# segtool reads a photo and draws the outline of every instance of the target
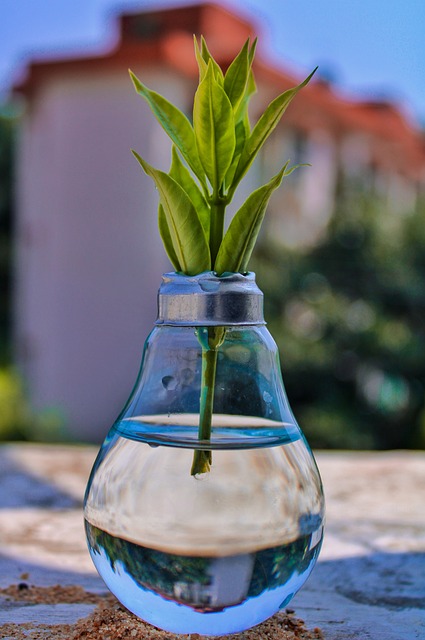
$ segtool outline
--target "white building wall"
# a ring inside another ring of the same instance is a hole
[[[311,166],[301,166],[288,177],[284,178],[282,185],[272,196],[264,223],[264,233],[274,243],[280,243],[284,246],[297,248],[310,246],[316,243],[325,230],[334,208],[337,176],[337,149],[335,141],[326,131],[319,129],[307,135],[295,130],[282,129],[276,130],[272,139],[267,141],[262,158],[262,182],[266,182],[289,158],[291,167],[297,164],[307,164]]]
[[[301,205],[301,216],[299,232],[299,243],[308,245],[316,242],[323,233],[334,209],[336,184],[337,180],[337,165],[336,146],[334,141],[328,133],[319,129],[309,136],[306,152],[306,162],[311,165],[300,172],[299,194]]]
[[[162,273],[170,268],[157,231],[157,195],[152,182],[142,173],[130,151],[131,146],[153,164],[161,163],[165,149],[168,163],[169,145],[142,98],[136,95],[128,78],[111,73],[90,78],[72,77],[57,78],[41,86],[24,119],[18,170],[18,237],[16,283],[16,337],[18,358],[26,380],[32,402],[37,410],[53,409],[61,414],[69,432],[77,438],[95,440],[105,435],[130,392],[138,371],[143,343],[156,318],[156,295]],[[184,103],[184,86],[172,77],[148,77],[145,72],[143,79],[178,102]]]

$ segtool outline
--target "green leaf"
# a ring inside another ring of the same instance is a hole
[[[138,79],[130,70],[130,75],[136,90],[148,103],[152,111],[167,134],[180,150],[183,156],[202,184],[205,184],[205,175],[198,154],[196,145],[195,134],[191,124],[188,119],[179,109],[158,93],[150,90],[138,80]]]
[[[205,61],[199,48],[199,45],[196,37],[194,34],[194,41],[195,57],[197,61],[199,70],[199,82],[201,82],[205,76],[208,66],[207,62]]]
[[[210,253],[203,228],[191,200],[182,187],[172,178],[167,174],[154,168],[141,158],[136,152],[132,152],[144,170],[156,183],[172,243],[173,250],[181,271],[188,275],[194,275],[211,269]]]
[[[207,65],[211,62],[213,69],[215,78],[220,85],[223,86],[224,78],[222,70],[213,57],[209,51],[205,38],[201,35],[201,53],[203,58]]]
[[[284,92],[271,102],[253,129],[241,155],[232,186],[233,191],[251,165],[265,141],[278,124],[287,107],[300,89],[307,85],[317,68],[301,83],[295,87]]]
[[[245,144],[246,140],[250,133],[250,128],[248,114],[246,111],[245,117],[236,123],[235,130],[236,141],[234,154],[232,162],[226,175],[225,183],[227,187],[232,184],[234,177],[239,161],[240,156]]]
[[[244,95],[250,69],[248,56],[249,52],[249,39],[248,39],[237,56],[232,62],[228,68],[224,80],[224,89],[233,107],[234,111],[236,111]]]
[[[255,54],[257,43],[257,37],[256,37],[253,42],[249,50],[248,57],[250,67],[251,67],[255,56]]]
[[[174,250],[173,244],[170,232],[165,213],[164,208],[160,202],[158,209],[158,224],[160,235],[164,245],[168,257],[176,272],[181,272],[182,270],[175,251]]]
[[[252,70],[250,69],[244,94],[235,115],[235,129],[236,141],[235,150],[231,165],[227,173],[225,182],[227,190],[233,184],[242,151],[250,135],[251,130],[248,112],[249,102],[252,96],[256,91],[256,86]],[[234,192],[234,190],[228,194],[228,202],[230,202]]]
[[[257,92],[257,88],[254,76],[252,69],[251,68],[249,75],[244,98],[242,102],[245,108],[246,109],[250,99]]]
[[[257,89],[254,76],[252,69],[253,56],[254,56],[257,40],[256,38],[253,44],[250,49],[248,53],[248,57],[249,67],[248,75],[243,95],[235,114],[235,118],[236,122],[240,122],[242,120],[246,120],[249,126],[248,110],[249,102],[252,96],[256,93]]]
[[[194,100],[194,127],[199,156],[206,174],[213,188],[215,194],[218,194],[227,171],[232,161],[235,145],[235,126],[232,106],[225,92],[215,79],[211,62],[209,62],[207,73],[197,89]]]
[[[202,192],[201,192],[192,176],[181,160],[177,150],[175,146],[172,147],[172,162],[169,174],[186,192],[193,204],[203,227],[206,237],[209,238],[210,222],[210,209],[206,200]]]
[[[219,276],[225,272],[246,272],[249,259],[255,244],[265,213],[268,202],[274,190],[280,186],[283,177],[290,174],[296,167],[287,170],[288,162],[279,173],[267,184],[259,188],[252,193],[234,216],[223,239],[213,268]]]

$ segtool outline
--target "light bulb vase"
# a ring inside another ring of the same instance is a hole
[[[158,295],[158,319],[145,344],[139,377],[124,409],[109,432],[99,452],[87,486],[84,509],[88,545],[94,564],[108,587],[128,609],[147,622],[173,633],[217,635],[239,632],[265,620],[290,601],[311,573],[320,549],[323,534],[324,502],[320,477],[311,451],[293,416],[284,391],[277,348],[263,320],[263,298],[253,275],[205,273],[191,277],[175,273],[165,274]]]

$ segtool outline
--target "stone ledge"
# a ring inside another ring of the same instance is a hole
[[[321,627],[327,640],[415,640],[425,636],[425,452],[317,452],[316,457],[323,479],[327,503],[327,521],[325,541],[320,559],[309,581],[291,603],[297,616],[305,620],[308,628]],[[81,504],[87,478],[97,450],[92,447],[77,447],[24,444],[0,446],[0,506],[1,528],[0,557],[0,586],[5,587],[25,580],[36,585],[79,585],[90,592],[104,592],[105,588],[95,571],[87,552],[82,523]],[[93,609],[93,605],[73,604],[23,606],[3,601],[0,605],[0,625],[9,622],[44,624],[70,624]]]

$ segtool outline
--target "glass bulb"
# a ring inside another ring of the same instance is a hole
[[[91,558],[108,587],[129,610],[152,624],[172,632],[217,635],[237,632],[258,624],[286,605],[306,580],[317,559],[322,540],[324,507],[320,477],[312,454],[292,414],[284,391],[276,345],[264,324],[225,325],[224,342],[218,347],[211,432],[209,439],[199,439],[198,429],[202,389],[203,335],[207,327],[159,324],[146,341],[139,377],[126,406],[101,447],[88,484],[85,501],[85,521]],[[211,470],[206,473],[191,475],[194,451],[211,451]]]

